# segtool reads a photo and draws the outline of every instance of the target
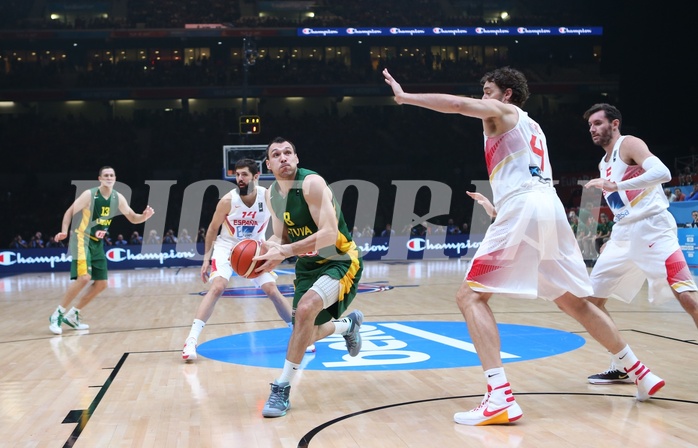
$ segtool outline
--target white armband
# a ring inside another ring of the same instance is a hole
[[[649,157],[643,162],[642,167],[645,171],[644,173],[634,178],[622,181],[617,183],[618,190],[639,190],[655,186],[667,182],[671,180],[671,172],[658,157],[654,156]]]

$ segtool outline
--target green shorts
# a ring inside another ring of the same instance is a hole
[[[363,268],[363,262],[361,258],[350,261],[333,261],[320,265],[313,262],[309,263],[300,258],[296,264],[294,285],[293,310],[297,308],[298,303],[303,296],[323,274],[340,281],[340,292],[343,288],[346,292],[339,300],[320,312],[315,321],[315,325],[320,325],[334,319],[340,318],[352,302],[356,294]]]
[[[107,261],[104,250],[103,240],[95,241],[88,237],[84,237],[74,234],[70,241],[70,252],[72,257],[71,268],[71,279],[73,280],[84,275],[90,275],[92,280],[107,280],[108,276],[107,269]]]

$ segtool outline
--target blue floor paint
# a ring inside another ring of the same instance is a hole
[[[306,355],[303,361],[304,368],[310,370],[339,370],[344,371],[437,369],[479,366],[480,362],[473,348],[464,322],[410,321],[383,321],[379,322],[364,322],[361,329],[363,343],[361,352],[354,359],[348,355],[343,337],[339,335],[333,335],[316,343],[316,353]],[[201,343],[197,350],[199,355],[214,360],[243,365],[274,368],[282,368],[285,358],[287,343],[291,333],[289,327],[237,334]],[[553,356],[577,349],[585,344],[585,338],[568,332],[547,328],[510,324],[499,324],[502,358],[504,363],[531,360]]]

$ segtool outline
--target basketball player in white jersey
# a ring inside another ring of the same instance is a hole
[[[592,289],[582,256],[567,219],[566,212],[553,187],[546,138],[539,125],[521,109],[529,95],[526,78],[520,71],[505,67],[485,74],[482,79],[483,95],[481,99],[442,94],[407,94],[387,70],[383,71],[386,83],[391,86],[397,103],[417,106],[444,113],[454,113],[482,119],[486,161],[493,193],[493,204],[497,217],[486,233],[470,265],[456,298],[482,366],[488,389],[480,405],[469,411],[455,413],[454,422],[466,425],[506,424],[520,419],[523,414],[505,374],[500,353],[500,338],[495,317],[487,301],[496,293],[516,298],[541,298],[555,302],[559,308],[581,323],[593,337],[617,358],[616,362],[638,381],[638,400],[646,400],[664,385],[664,381],[650,372],[638,359],[622,338],[611,318],[583,297],[590,295]]]
[[[647,278],[649,302],[676,298],[698,326],[698,297],[697,288],[678,242],[676,221],[668,210],[669,204],[661,184],[672,180],[670,171],[659,158],[651,153],[646,143],[642,139],[628,135],[621,135],[622,116],[619,110],[610,104],[600,103],[592,106],[584,114],[594,144],[603,148],[605,153],[599,164],[600,177],[589,181],[584,187],[601,189],[607,204],[613,212],[615,221],[611,235],[592,270],[591,279],[594,294],[589,300],[607,314],[605,304],[610,296],[630,304]],[[595,384],[632,383],[632,378],[612,363],[609,370],[588,377],[589,382]]]
[[[233,247],[239,240],[246,239],[264,240],[267,227],[271,214],[265,201],[265,188],[257,184],[259,177],[259,168],[257,162],[251,159],[240,159],[235,166],[235,173],[238,189],[233,189],[220,199],[206,233],[204,258],[201,270],[201,277],[204,283],[211,282],[210,287],[198,308],[189,335],[185,341],[182,357],[184,361],[194,361],[197,357],[196,348],[200,334],[211,315],[218,300],[224,291],[233,273],[229,258]],[[273,273],[265,272],[260,276],[250,280],[267,295],[274,305],[279,315],[290,327],[292,320],[291,302],[280,293]],[[314,344],[306,350],[310,352],[315,351]]]

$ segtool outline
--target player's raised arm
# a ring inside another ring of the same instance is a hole
[[[139,224],[144,222],[153,216],[154,212],[153,208],[148,205],[141,214],[137,213],[130,207],[128,202],[125,197],[121,193],[117,193],[119,200],[119,211],[133,224]]]
[[[383,74],[386,82],[392,89],[395,96],[395,101],[399,104],[406,104],[425,108],[443,113],[448,113],[459,114],[471,117],[483,119],[504,116],[515,112],[504,103],[495,99],[479,99],[455,95],[435,93],[405,93],[401,86],[392,76],[387,69],[383,69]]]

